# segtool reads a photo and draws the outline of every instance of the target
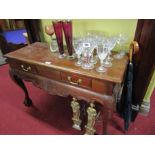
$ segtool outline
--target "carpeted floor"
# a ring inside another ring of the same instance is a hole
[[[8,73],[8,69],[9,69],[8,65],[0,66],[0,134],[45,134],[64,135],[68,135],[72,134],[76,135],[83,134],[85,131],[77,131],[71,128],[72,124],[71,118],[72,114],[70,106],[71,97],[66,98],[55,96],[49,95],[41,89],[37,88],[30,83],[25,83],[30,93],[30,95],[34,103],[32,107],[26,107],[22,104],[24,96],[22,91],[10,78]],[[151,98],[151,110],[148,116],[138,115],[135,122],[130,125],[129,131],[125,134],[155,134],[155,118],[154,120],[155,112],[155,90]],[[110,123],[108,129],[108,134],[113,135],[120,135],[124,134],[123,129],[123,120],[121,119],[115,114],[112,121]],[[96,126],[99,135],[101,131],[101,123],[97,123]]]

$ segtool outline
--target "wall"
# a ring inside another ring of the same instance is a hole
[[[75,19],[77,20],[72,20],[73,22],[73,34],[74,38],[76,36],[83,35],[88,31],[97,31],[102,32],[105,34],[116,35],[120,33],[123,33],[128,35],[129,39],[127,44],[126,46],[127,50],[130,43],[133,39],[136,26],[137,22],[137,20],[135,19],[109,19],[111,20],[107,19],[78,19],[80,20]],[[41,20],[41,28],[43,33],[42,37],[42,41],[50,43],[50,37],[45,34],[44,29],[45,25],[51,24],[52,20],[50,19],[45,19]]]

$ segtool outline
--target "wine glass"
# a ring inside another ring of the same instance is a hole
[[[116,37],[111,37],[107,39],[107,45],[109,49],[109,54],[107,58],[110,62],[111,61],[114,59],[111,57],[112,53],[111,50],[112,52],[112,50],[115,46],[117,42],[118,38]]]
[[[98,47],[98,46],[102,45],[105,39],[105,37],[101,32],[99,33],[100,32],[96,33],[95,37],[94,38],[95,43],[94,54],[95,52],[94,56],[95,55],[94,59],[97,63],[98,57],[97,53]]]
[[[103,36],[101,32],[97,31],[91,31],[93,30],[87,32],[87,34],[88,41],[89,41],[94,49],[92,55],[91,59],[91,63],[96,64],[98,59],[97,52],[97,46],[102,43],[103,39]]]
[[[73,42],[73,47],[75,52],[77,56],[78,61],[76,62],[75,63],[76,66],[81,66],[82,62],[81,60],[81,56],[83,48],[82,47],[82,43],[80,39],[75,39]]]
[[[96,69],[97,72],[102,72],[102,73],[107,71],[107,70],[103,65],[104,61],[107,56],[108,52],[108,48],[104,47],[106,46],[101,44],[97,46],[99,47],[98,48],[97,53],[100,60],[100,66],[97,68]]]
[[[52,37],[52,36],[54,33],[54,29],[52,25],[46,25],[45,28],[45,33],[51,37]]]
[[[118,37],[117,43],[120,47],[120,49],[119,53],[115,54],[114,57],[116,59],[122,59],[124,57],[125,53],[122,49],[123,49],[123,45],[127,42],[128,38],[129,37],[125,34],[121,34],[121,32]]]
[[[93,50],[92,51],[91,60],[90,58],[90,63],[96,64],[97,62],[97,60],[95,56],[96,53],[95,52],[97,48],[97,43],[95,39],[95,33],[89,32],[88,31],[86,38],[87,38],[87,42],[89,42],[90,43]]]
[[[111,55],[111,51],[115,46],[117,42],[117,38],[115,37],[110,37],[112,38],[108,38],[103,41],[103,45],[104,45],[107,51],[107,56],[104,62],[104,66],[107,67],[112,67],[112,61],[111,63],[112,59],[110,56]]]
[[[58,46],[56,40],[54,39],[52,39],[52,37],[54,34],[54,29],[52,25],[46,25],[45,28],[45,33],[51,37],[51,39],[50,48],[51,52],[56,52],[58,50]]]

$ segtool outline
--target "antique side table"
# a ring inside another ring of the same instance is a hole
[[[52,53],[46,43],[41,43],[37,42],[20,49],[5,55],[10,66],[10,75],[14,82],[20,86],[23,90],[25,94],[24,104],[29,107],[32,103],[27,90],[22,80],[30,81],[36,86],[46,91],[50,94],[52,94],[66,97],[70,94],[73,98],[71,105],[73,112],[73,118],[72,116],[73,123],[73,127],[76,129],[81,130],[80,107],[78,100],[85,100],[90,105],[87,109],[87,117],[88,115],[87,124],[85,127],[85,134],[94,134],[96,130],[95,130],[94,126],[97,113],[95,107],[97,102],[101,105],[100,112],[102,118],[103,126],[103,134],[107,134],[107,127],[108,123],[111,118],[116,105],[116,98],[120,91],[120,87],[123,82],[128,60],[128,56],[126,56],[120,60],[113,60],[113,66],[108,69],[106,73],[98,73],[95,69],[89,70],[85,70],[80,67],[74,66],[75,60],[59,59],[58,57],[58,53]],[[99,67],[97,63],[95,67]]]

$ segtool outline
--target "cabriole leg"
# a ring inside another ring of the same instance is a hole
[[[22,87],[23,92],[24,90],[25,97],[24,102],[25,106],[31,106],[32,105],[32,101],[30,97],[29,96],[27,89],[24,83],[21,78],[20,78],[11,71],[11,68],[9,72],[12,79],[21,89]]]

